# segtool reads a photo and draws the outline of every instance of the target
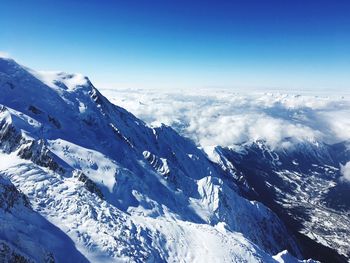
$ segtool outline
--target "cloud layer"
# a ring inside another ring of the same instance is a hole
[[[155,126],[164,123],[173,127],[182,134],[193,139],[203,147],[220,145],[227,146],[260,139],[266,140],[273,147],[278,146],[284,138],[290,137],[302,140],[321,140],[329,143],[333,143],[350,139],[350,100],[348,96],[336,95],[332,96],[296,95],[277,93],[237,93],[225,90],[175,91],[143,90],[101,90],[105,95],[114,103],[128,110],[151,125]]]
[[[10,58],[10,54],[6,52],[0,50],[0,57],[5,58]]]

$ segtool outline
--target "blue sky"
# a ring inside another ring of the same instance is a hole
[[[0,0],[0,51],[8,53],[20,62],[35,69],[58,70],[84,73],[100,88],[122,87],[127,88],[193,88],[200,87],[309,89],[350,89],[350,1],[294,0],[199,1],[167,0],[154,1],[150,0],[108,1],[76,0],[64,1],[42,0]]]

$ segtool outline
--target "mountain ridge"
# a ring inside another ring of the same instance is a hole
[[[287,249],[298,257],[302,257],[298,247],[281,220],[267,207],[260,203],[247,200],[241,196],[239,189],[221,169],[219,165],[209,160],[206,154],[191,141],[181,136],[168,126],[152,128],[125,110],[112,104],[98,92],[88,79],[80,75],[53,73],[48,77],[18,65],[14,60],[0,59],[0,88],[1,92],[0,137],[1,158],[5,160],[1,167],[1,174],[8,179],[27,196],[34,210],[68,235],[81,254],[89,261],[141,261],[156,262],[186,260],[197,261],[207,257],[217,261],[242,260],[253,262],[277,262],[273,255]],[[54,259],[60,261],[56,249],[52,253]],[[26,249],[27,244],[22,244],[22,249]]]

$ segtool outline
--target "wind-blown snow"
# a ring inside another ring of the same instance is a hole
[[[113,102],[129,110],[148,123],[155,126],[164,123],[173,127],[182,134],[194,139],[197,143],[204,147],[220,145],[225,146],[258,140],[264,140],[274,148],[285,138],[294,138],[300,140],[314,141],[315,140],[334,143],[350,139],[350,94],[323,94],[322,96],[309,94],[300,95],[296,93],[285,94],[276,92],[272,93],[262,93],[254,92],[249,94],[242,92],[238,93],[227,90],[171,91],[152,90],[101,90],[105,95]]]
[[[2,51],[0,51],[0,58],[10,58],[10,54],[6,52]]]
[[[87,84],[87,79],[84,75],[80,74],[68,74],[63,72],[53,71],[37,71],[29,70],[32,74],[44,83],[49,86],[57,89],[62,88],[63,85],[67,90],[72,91],[76,90],[78,88]]]
[[[341,179],[345,181],[350,182],[350,161],[348,162],[344,165],[341,165],[341,172],[342,176]]]

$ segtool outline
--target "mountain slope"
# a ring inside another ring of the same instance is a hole
[[[234,169],[240,172],[241,180],[245,182],[243,185],[247,195],[264,203],[273,209],[288,225],[297,237],[306,255],[327,262],[347,262],[350,256],[349,243],[350,233],[348,227],[350,223],[349,216],[349,206],[347,194],[350,188],[349,184],[341,180],[340,164],[349,161],[349,151],[345,142],[334,145],[329,145],[320,142],[294,141],[286,138],[285,142],[290,147],[282,147],[273,149],[263,141],[242,145],[235,148],[228,148],[217,147],[216,151],[219,162],[226,169]]]
[[[248,201],[239,194],[238,188],[220,166],[214,163],[188,139],[182,137],[169,127],[150,128],[127,111],[112,104],[98,92],[87,78],[80,75],[56,72],[46,73],[36,72],[21,66],[11,59],[0,59],[0,124],[1,174],[8,179],[27,196],[35,211],[66,233],[84,257],[93,262],[106,260],[159,262],[164,261],[199,261],[205,257],[223,261],[275,262],[271,255],[286,249],[300,257],[299,249],[284,225],[272,211],[260,203]],[[60,253],[52,248],[51,253],[56,261],[61,262]]]
[[[58,228],[49,222],[37,212],[33,211],[27,198],[23,193],[19,192],[15,186],[6,178],[7,174],[0,174],[0,262],[53,262],[56,260],[60,262],[87,262],[87,259],[76,249],[75,245],[69,237]],[[1,160],[14,163],[18,160],[11,158],[11,162],[7,156],[2,156]],[[65,258],[65,254],[70,254],[69,258]],[[65,251],[65,253],[60,252]]]

